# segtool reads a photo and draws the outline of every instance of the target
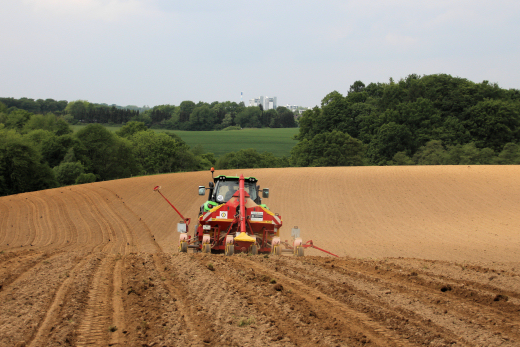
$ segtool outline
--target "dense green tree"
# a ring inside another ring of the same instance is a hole
[[[146,114],[142,113],[144,114],[137,114],[133,116],[130,118],[130,122],[137,122],[144,123],[147,127],[152,125],[153,123],[153,121],[150,115]]]
[[[99,180],[107,180],[132,176],[139,173],[140,169],[135,159],[132,143],[124,138],[120,138],[113,134],[100,124],[90,124],[81,129],[75,134],[80,143],[74,143],[74,153],[77,158],[84,166],[86,171],[94,173]]]
[[[520,103],[515,101],[495,100],[485,100],[468,109],[464,114],[464,126],[469,129],[470,136],[478,147],[488,147],[495,150],[501,149],[504,144],[510,142],[518,142],[520,139]]]
[[[180,112],[179,116],[179,120],[181,123],[188,122],[190,118],[191,113],[192,113],[196,106],[194,102],[192,101],[182,101],[179,107],[179,112]]]
[[[235,124],[239,125],[243,128],[257,128],[261,127],[260,121],[261,113],[260,108],[253,106],[252,107],[248,107],[242,110],[235,118]]]
[[[71,185],[75,184],[76,180],[82,174],[84,174],[84,169],[83,165],[79,162],[65,162],[53,168],[54,173],[57,180],[61,186]]]
[[[60,163],[64,158],[68,150],[73,147],[74,139],[71,135],[65,135],[59,136],[48,130],[39,129],[37,130],[33,130],[24,136],[35,146],[35,147],[42,156],[43,160],[48,163],[50,167],[54,167],[60,164]]]
[[[69,102],[67,106],[64,111],[69,114],[73,116],[73,118],[79,121],[85,121],[87,113],[87,110],[89,106],[89,102],[82,100],[79,100],[75,101]]]
[[[120,130],[116,131],[116,135],[120,137],[128,138],[135,134],[139,132],[148,130],[148,127],[143,122],[131,121],[119,129]]]
[[[217,169],[230,169],[253,168],[278,167],[287,166],[287,158],[277,158],[268,153],[260,153],[253,149],[243,149],[236,152],[230,152],[218,158],[215,167]]]
[[[226,114],[221,124],[222,126],[222,128],[226,128],[230,126],[233,126],[234,124],[233,118],[231,114],[229,113],[227,114]]]
[[[189,164],[185,162],[189,159],[189,147],[177,141],[171,137],[163,133],[156,133],[152,131],[141,131],[130,137],[135,153],[135,157],[137,161],[142,168],[145,174],[150,174],[183,171],[187,169],[194,169],[197,165],[196,160],[194,155],[190,153],[193,158]]]
[[[211,108],[207,105],[203,105],[195,108],[190,115],[189,119],[190,123],[190,128],[193,130],[212,130],[215,125],[217,119],[215,110]]]
[[[305,138],[297,144],[291,151],[291,162],[293,166],[342,166],[363,165],[363,156],[365,149],[362,142],[346,134],[336,130],[319,134],[309,140]]]
[[[47,130],[52,132],[59,136],[63,135],[72,134],[73,130],[72,130],[67,122],[51,113],[49,113],[44,115],[40,114],[35,114],[31,115],[27,122],[23,126],[22,132],[30,132],[31,130],[40,129]]]
[[[496,162],[500,164],[520,164],[520,147],[518,144],[512,143],[507,143],[504,147],[502,151],[499,154],[497,159],[496,157]]]
[[[96,181],[96,175],[95,175],[92,173],[83,173],[78,176],[75,183],[78,184],[82,184],[91,183]]]
[[[446,159],[446,152],[442,145],[442,142],[438,140],[432,140],[425,145],[418,149],[413,158],[416,163],[420,165],[440,165],[445,163]]]
[[[379,129],[375,137],[373,138],[368,147],[368,154],[372,161],[374,163],[378,165],[384,165],[393,158],[396,153],[403,151],[409,153],[413,140],[412,134],[406,125],[402,124],[398,124],[394,122],[390,122],[382,125]]]
[[[57,186],[57,182],[53,173],[47,164],[42,162],[41,156],[35,147],[27,140],[13,130],[0,129],[0,195],[7,195],[44,189],[52,188]]]
[[[4,124],[6,128],[10,129],[14,129],[20,132],[24,127],[27,122],[28,122],[32,115],[30,112],[24,110],[18,109],[14,109],[6,113],[2,113],[0,117],[0,122]]]
[[[393,157],[392,161],[388,162],[388,165],[413,165],[415,164],[412,159],[409,156],[408,157],[404,151],[402,152],[397,152]]]
[[[290,110],[285,107],[281,106],[276,109],[278,115],[281,127],[286,128],[293,128],[297,126],[295,119],[294,113]]]

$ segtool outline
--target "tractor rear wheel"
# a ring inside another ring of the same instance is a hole
[[[297,246],[296,255],[298,257],[303,257],[304,255],[304,248],[300,246],[298,248]]]
[[[229,244],[227,245],[226,246],[225,251],[225,255],[228,256],[232,256],[234,253],[234,246],[233,244]]]
[[[205,253],[211,253],[211,245],[209,244],[203,244],[202,248],[202,252]]]
[[[253,244],[250,249],[250,253],[253,255],[258,255],[258,246],[255,244]]]
[[[179,248],[179,252],[186,253],[187,253],[188,247],[188,246],[187,242],[181,242]]]

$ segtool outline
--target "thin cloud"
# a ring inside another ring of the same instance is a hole
[[[387,34],[385,40],[388,45],[402,47],[406,47],[413,46],[417,41],[417,39],[410,36],[406,36],[394,34],[389,33],[391,34]]]
[[[107,1],[101,0],[24,0],[24,3],[32,8],[35,12],[47,15],[53,15],[63,17],[71,17],[89,20],[100,20],[109,22],[113,22],[131,16],[142,16],[156,12],[149,2],[141,0],[111,0]]]

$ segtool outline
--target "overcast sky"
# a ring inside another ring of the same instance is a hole
[[[245,102],[260,95],[277,96],[279,105],[291,104],[313,106],[334,89],[345,95],[353,81],[387,82],[391,76],[395,81],[412,73],[423,74],[445,73],[479,82],[486,80],[498,83],[501,87],[520,89],[520,1],[498,0],[434,0],[430,1],[410,0],[319,1],[295,0],[219,0],[0,0],[0,97],[50,98],[69,101],[81,99],[96,103],[144,105],[177,104],[184,100],[201,101],[240,101],[240,91]]]

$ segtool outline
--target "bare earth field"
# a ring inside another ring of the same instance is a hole
[[[264,202],[283,218],[282,239],[290,239],[290,228],[298,225],[304,239],[341,256],[333,257],[309,248],[305,257],[191,254],[178,254],[176,224],[180,218],[152,187],[160,184],[164,195],[194,222],[204,197],[197,196],[197,187],[212,180],[209,172],[184,173],[132,178],[9,196],[0,198],[0,346],[422,346],[520,346],[520,166],[433,166],[429,167],[377,167],[232,170],[217,173],[253,175],[272,193]]]

